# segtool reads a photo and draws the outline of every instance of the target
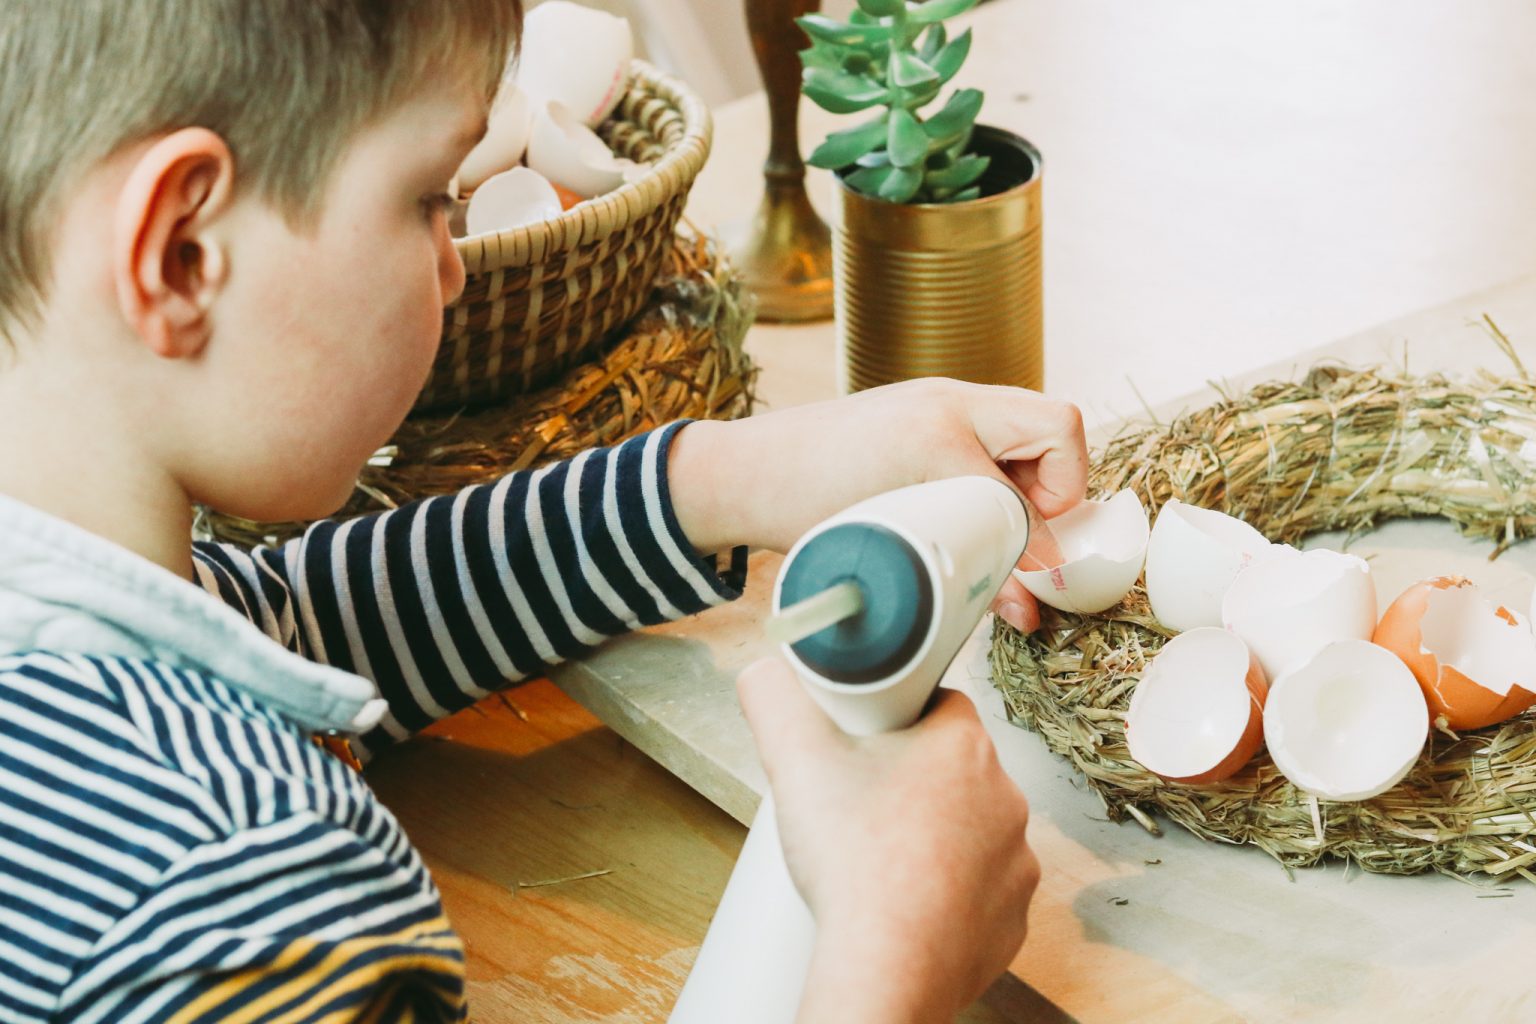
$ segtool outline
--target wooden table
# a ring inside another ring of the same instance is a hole
[[[1369,0],[1351,4],[998,0],[972,16],[979,38],[966,74],[989,92],[988,118],[1030,135],[1046,153],[1048,390],[1080,402],[1101,431],[1141,405],[1178,406],[1208,378],[1246,379],[1307,364],[1317,344],[1385,323],[1326,350],[1360,359],[1398,358],[1409,340],[1416,360],[1498,365],[1472,318],[1491,312],[1536,363],[1536,278],[1457,299],[1532,270],[1536,216],[1536,10],[1511,2],[1469,6]],[[708,795],[706,799],[546,682],[520,688],[437,725],[425,738],[379,758],[369,778],[424,852],[469,950],[472,999],[480,1022],[661,1021],[698,945],[744,832],[732,817],[748,814],[761,784],[729,692],[731,670],[751,656],[772,556],[758,555],[747,599],[689,622],[618,641],[557,678]],[[1095,801],[1031,735],[998,722],[988,709],[1003,758],[1036,807],[1031,837],[1046,871],[1013,985],[996,988],[968,1020],[1201,1021],[1459,1018],[1536,1019],[1536,1000],[1525,987],[1534,893],[1487,900],[1454,882],[1305,872],[1291,885],[1263,856],[1105,823]],[[749,213],[766,136],[764,104],[753,97],[718,111],[716,152],[694,192],[690,216],[714,224]],[[831,326],[762,327],[748,338],[771,406],[830,395],[834,360]],[[1453,545],[1451,538],[1410,527],[1381,541],[1402,548]],[[809,108],[803,120],[808,142],[832,120]],[[962,670],[955,681],[986,701],[990,691]]]

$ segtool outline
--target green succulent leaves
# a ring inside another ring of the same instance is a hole
[[[882,102],[889,94],[885,86],[869,76],[820,68],[806,68],[802,80],[802,91],[816,103],[831,112],[842,114],[858,112]]]
[[[969,136],[983,101],[983,92],[975,89],[961,89],[952,94],[943,108],[924,123],[923,127],[936,146],[946,148],[960,141],[969,142]]]
[[[918,25],[927,25],[940,22],[970,10],[975,7],[979,0],[925,0],[925,2],[911,4],[906,8],[909,21]]]
[[[886,143],[888,114],[882,113],[872,120],[853,128],[833,133],[806,159],[810,165],[822,168],[836,170],[854,163]]]
[[[923,166],[930,152],[931,140],[915,116],[908,110],[899,108],[892,111],[888,119],[887,148],[892,165],[904,168],[917,168]]]
[[[896,202],[959,202],[981,194],[977,183],[988,166],[987,158],[966,153],[983,96],[977,89],[961,89],[952,93],[937,113],[925,119],[919,113],[961,69],[973,43],[970,29],[951,39],[942,21],[972,8],[978,0],[860,0],[846,23],[817,14],[796,19],[811,41],[801,53],[803,93],[828,111],[843,115],[885,107],[855,127],[834,132],[806,158],[811,165],[845,172],[844,183],[859,192]]]
[[[891,34],[891,27],[879,24],[842,23],[820,14],[811,14],[796,19],[797,23],[812,40],[819,40],[839,45],[856,46],[889,41]]]
[[[892,53],[890,67],[892,84],[907,89],[912,89],[936,83],[939,77],[937,72],[914,53],[897,51]]]

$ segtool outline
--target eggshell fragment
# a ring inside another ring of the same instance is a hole
[[[1056,567],[1028,570],[1014,569],[1015,575],[1037,599],[1055,608],[1076,613],[1097,613],[1118,604],[1128,594],[1142,571],[1150,531],[1145,510],[1135,493],[1125,489],[1105,500],[1083,502],[1048,522],[1064,560]]]
[[[1418,683],[1399,657],[1366,640],[1350,639],[1330,643],[1303,664],[1273,682],[1264,709],[1264,738],[1270,755],[1281,772],[1299,789],[1323,799],[1347,801],[1368,799],[1392,787],[1403,778],[1420,755],[1429,731],[1428,709]]]
[[[1469,580],[1458,577],[1443,577],[1414,584],[1389,606],[1373,636],[1375,642],[1398,655],[1413,673],[1422,688],[1432,718],[1443,717],[1446,726],[1452,730],[1475,729],[1506,720],[1536,704],[1536,642],[1527,623],[1508,610],[1494,607]]]
[[[634,49],[633,35],[627,19],[564,0],[548,0],[529,11],[524,21],[517,82],[534,99],[536,108],[551,100],[561,102],[588,126],[597,126],[614,108],[624,96]]]
[[[463,189],[474,190],[494,175],[509,170],[521,162],[531,133],[533,118],[533,108],[528,95],[511,80],[504,82],[498,93],[488,118],[486,134],[464,159],[459,168],[458,179]]]
[[[1219,628],[1198,627],[1173,638],[1157,653],[1132,695],[1125,723],[1126,739],[1132,757],[1148,770],[1170,780],[1187,783],[1208,783],[1226,779],[1248,763],[1262,743],[1266,681],[1256,659],[1237,636]]]
[[[1264,536],[1239,518],[1171,499],[1161,509],[1151,533],[1146,562],[1146,587],[1153,614],[1162,625],[1181,632],[1203,626],[1221,626],[1221,602],[1239,572],[1272,546]]]
[[[469,202],[466,214],[466,230],[470,236],[507,230],[521,225],[559,217],[562,212],[559,196],[547,180],[528,168],[518,167],[493,177],[477,189]]]
[[[1222,602],[1222,622],[1250,645],[1269,679],[1276,679],[1308,659],[1329,642],[1346,639],[1370,640],[1376,624],[1376,596],[1367,563],[1358,557],[1324,549],[1302,552],[1286,545],[1275,545],[1238,574]]]
[[[597,135],[584,125],[562,103],[551,101],[537,112],[526,156],[528,167],[580,195],[588,198],[611,191],[623,183],[623,169],[613,154]]]

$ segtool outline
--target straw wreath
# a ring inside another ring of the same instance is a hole
[[[1155,811],[1205,839],[1258,846],[1289,867],[1313,864],[1326,857],[1346,858],[1368,871],[1403,874],[1434,870],[1481,882],[1519,875],[1536,883],[1536,711],[1472,733],[1433,732],[1421,758],[1399,786],[1363,802],[1319,802],[1294,788],[1264,752],[1225,783],[1198,786],[1167,782],[1130,759],[1123,723],[1130,696],[1145,666],[1171,634],[1153,619],[1141,584],[1122,604],[1101,615],[1078,616],[1043,608],[1043,628],[1028,637],[999,622],[990,649],[993,676],[1018,724],[1040,733],[1048,746],[1078,768],[1116,821],[1129,816],[1156,833]],[[1386,519],[1436,515],[1454,522],[1465,535],[1495,542],[1490,558],[1536,529],[1536,386],[1523,372],[1515,380],[1484,374],[1467,381],[1320,365],[1300,383],[1267,383],[1165,424],[1136,429],[1113,440],[1095,461],[1089,481],[1092,494],[1132,488],[1153,513],[1171,498],[1241,517],[1275,542],[1294,542],[1321,530],[1364,531]]]
[[[464,487],[494,481],[507,473],[574,456],[587,448],[611,444],[678,418],[736,418],[750,411],[755,370],[741,348],[754,308],[740,275],[721,256],[715,243],[701,236],[678,234],[645,309],[619,338],[588,362],[569,370],[547,387],[486,407],[443,415],[412,415],[361,472],[351,499],[337,515],[342,518],[389,509],[419,498],[456,492]],[[257,523],[200,508],[195,527],[196,536],[253,545],[278,543],[302,533],[305,522]]]

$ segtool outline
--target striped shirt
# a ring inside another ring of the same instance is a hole
[[[464,1017],[463,955],[427,870],[396,822],[359,776],[311,742],[315,726],[283,711],[310,661],[371,680],[386,704],[354,745],[363,758],[494,690],[638,626],[680,617],[736,596],[743,574],[740,551],[725,579],[682,536],[667,491],[666,458],[676,424],[609,449],[368,518],[316,524],[287,545],[247,550],[224,544],[194,544],[193,563],[200,586],[248,621],[200,658],[172,654],[168,626],[130,620],[159,595],[140,591],[135,601],[106,601],[97,563],[132,557],[100,540],[81,555],[52,542],[16,547],[42,513],[0,525],[0,615],[30,622],[21,640],[0,630],[0,1022],[455,1020]]]

